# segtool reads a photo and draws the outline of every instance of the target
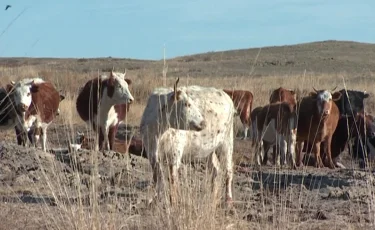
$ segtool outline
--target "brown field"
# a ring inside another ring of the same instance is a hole
[[[227,213],[224,207],[211,210],[206,172],[203,165],[192,167],[184,165],[180,173],[182,190],[179,207],[171,209],[161,203],[150,208],[145,204],[152,194],[151,170],[147,160],[134,156],[129,157],[113,152],[84,151],[69,155],[64,153],[48,154],[32,148],[24,148],[16,145],[14,129],[1,132],[0,159],[0,229],[239,229],[372,229],[375,223],[374,177],[371,170],[359,170],[357,164],[344,152],[342,161],[348,169],[316,169],[310,166],[297,170],[278,169],[268,165],[257,171],[249,165],[248,157],[252,156],[253,151],[249,140],[235,139],[235,164],[247,164],[247,172],[235,172],[234,185],[235,213]],[[249,90],[254,94],[253,108],[267,103],[271,91],[280,86],[297,89],[301,94],[310,92],[313,86],[320,89],[344,88],[369,91],[371,95],[366,101],[366,111],[375,114],[375,45],[350,42],[328,41],[289,46],[210,53],[167,59],[168,69],[164,83],[163,70],[163,60],[155,61],[109,58],[86,59],[16,58],[0,58],[0,85],[4,86],[11,80],[39,76],[51,81],[67,96],[60,106],[61,114],[49,128],[49,144],[51,148],[65,148],[77,131],[91,132],[76,114],[75,99],[79,88],[89,79],[101,72],[107,72],[114,67],[118,72],[127,69],[127,77],[134,81],[130,88],[135,100],[127,119],[127,124],[134,129],[138,126],[148,95],[154,87],[166,85],[172,86],[176,76],[180,77],[180,85],[198,85]],[[236,117],[235,132],[238,136],[242,135],[242,126]],[[120,129],[118,136],[124,137],[125,129]]]

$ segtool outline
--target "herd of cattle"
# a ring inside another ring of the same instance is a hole
[[[141,140],[134,139],[127,143],[115,138],[119,124],[123,122],[134,98],[129,90],[130,80],[125,78],[126,74],[112,71],[107,75],[103,74],[86,82],[79,92],[76,102],[76,109],[81,119],[90,125],[99,137],[95,150],[115,150],[122,147],[123,151],[138,154],[142,151],[144,157],[149,159],[153,172],[153,177],[159,196],[163,189],[163,180],[161,162],[167,160],[170,171],[171,200],[177,193],[178,168],[183,160],[208,157],[214,178],[222,164],[225,169],[227,202],[232,199],[231,185],[233,176],[233,164],[232,159],[234,139],[234,117],[238,114],[244,127],[244,135],[243,139],[247,139],[247,134],[250,128],[253,147],[255,146],[255,162],[258,166],[267,164],[269,148],[273,147],[273,164],[284,165],[288,163],[294,169],[303,165],[302,152],[313,152],[316,167],[344,167],[339,161],[340,155],[347,146],[351,155],[361,161],[361,167],[375,156],[375,126],[374,117],[364,111],[364,99],[370,96],[366,92],[343,89],[339,91],[319,90],[314,89],[307,96],[299,96],[295,91],[280,87],[272,92],[269,99],[269,104],[252,109],[253,95],[250,91],[221,89],[197,86],[178,87],[178,78],[173,88],[157,88],[150,94],[140,122]],[[31,78],[9,83],[0,90],[0,128],[5,129],[15,128],[18,145],[27,146],[28,139],[35,148],[42,135],[42,149],[47,152],[47,128],[60,112],[59,105],[64,98],[51,82],[38,78]],[[216,195],[219,186],[216,181],[213,188]],[[81,135],[79,146],[83,146],[84,139]]]

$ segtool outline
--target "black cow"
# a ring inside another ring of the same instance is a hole
[[[342,116],[355,116],[357,112],[362,112],[364,109],[364,99],[369,97],[369,94],[365,91],[347,90],[343,89],[339,91],[342,95],[341,99],[335,102],[339,109],[341,117]]]
[[[370,162],[374,163],[375,157],[375,137],[371,137],[363,138],[365,137],[360,138],[358,137],[354,139],[354,141],[353,145],[351,149],[352,154],[352,158],[355,159],[359,160],[359,164],[360,168],[364,168],[368,166],[368,162]]]
[[[8,96],[7,90],[3,89],[5,88],[0,88],[0,129],[3,130],[13,128],[15,125],[16,120],[15,111]]]

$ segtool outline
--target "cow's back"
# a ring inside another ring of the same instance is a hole
[[[41,119],[44,123],[50,123],[55,117],[59,107],[60,99],[60,95],[59,93],[51,82],[44,82],[36,85],[38,86],[38,92],[31,92],[32,102],[32,103],[29,110],[30,115],[35,115],[39,114],[39,115]]]

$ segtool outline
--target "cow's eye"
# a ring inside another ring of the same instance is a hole
[[[27,93],[28,98],[31,94],[32,93]]]

